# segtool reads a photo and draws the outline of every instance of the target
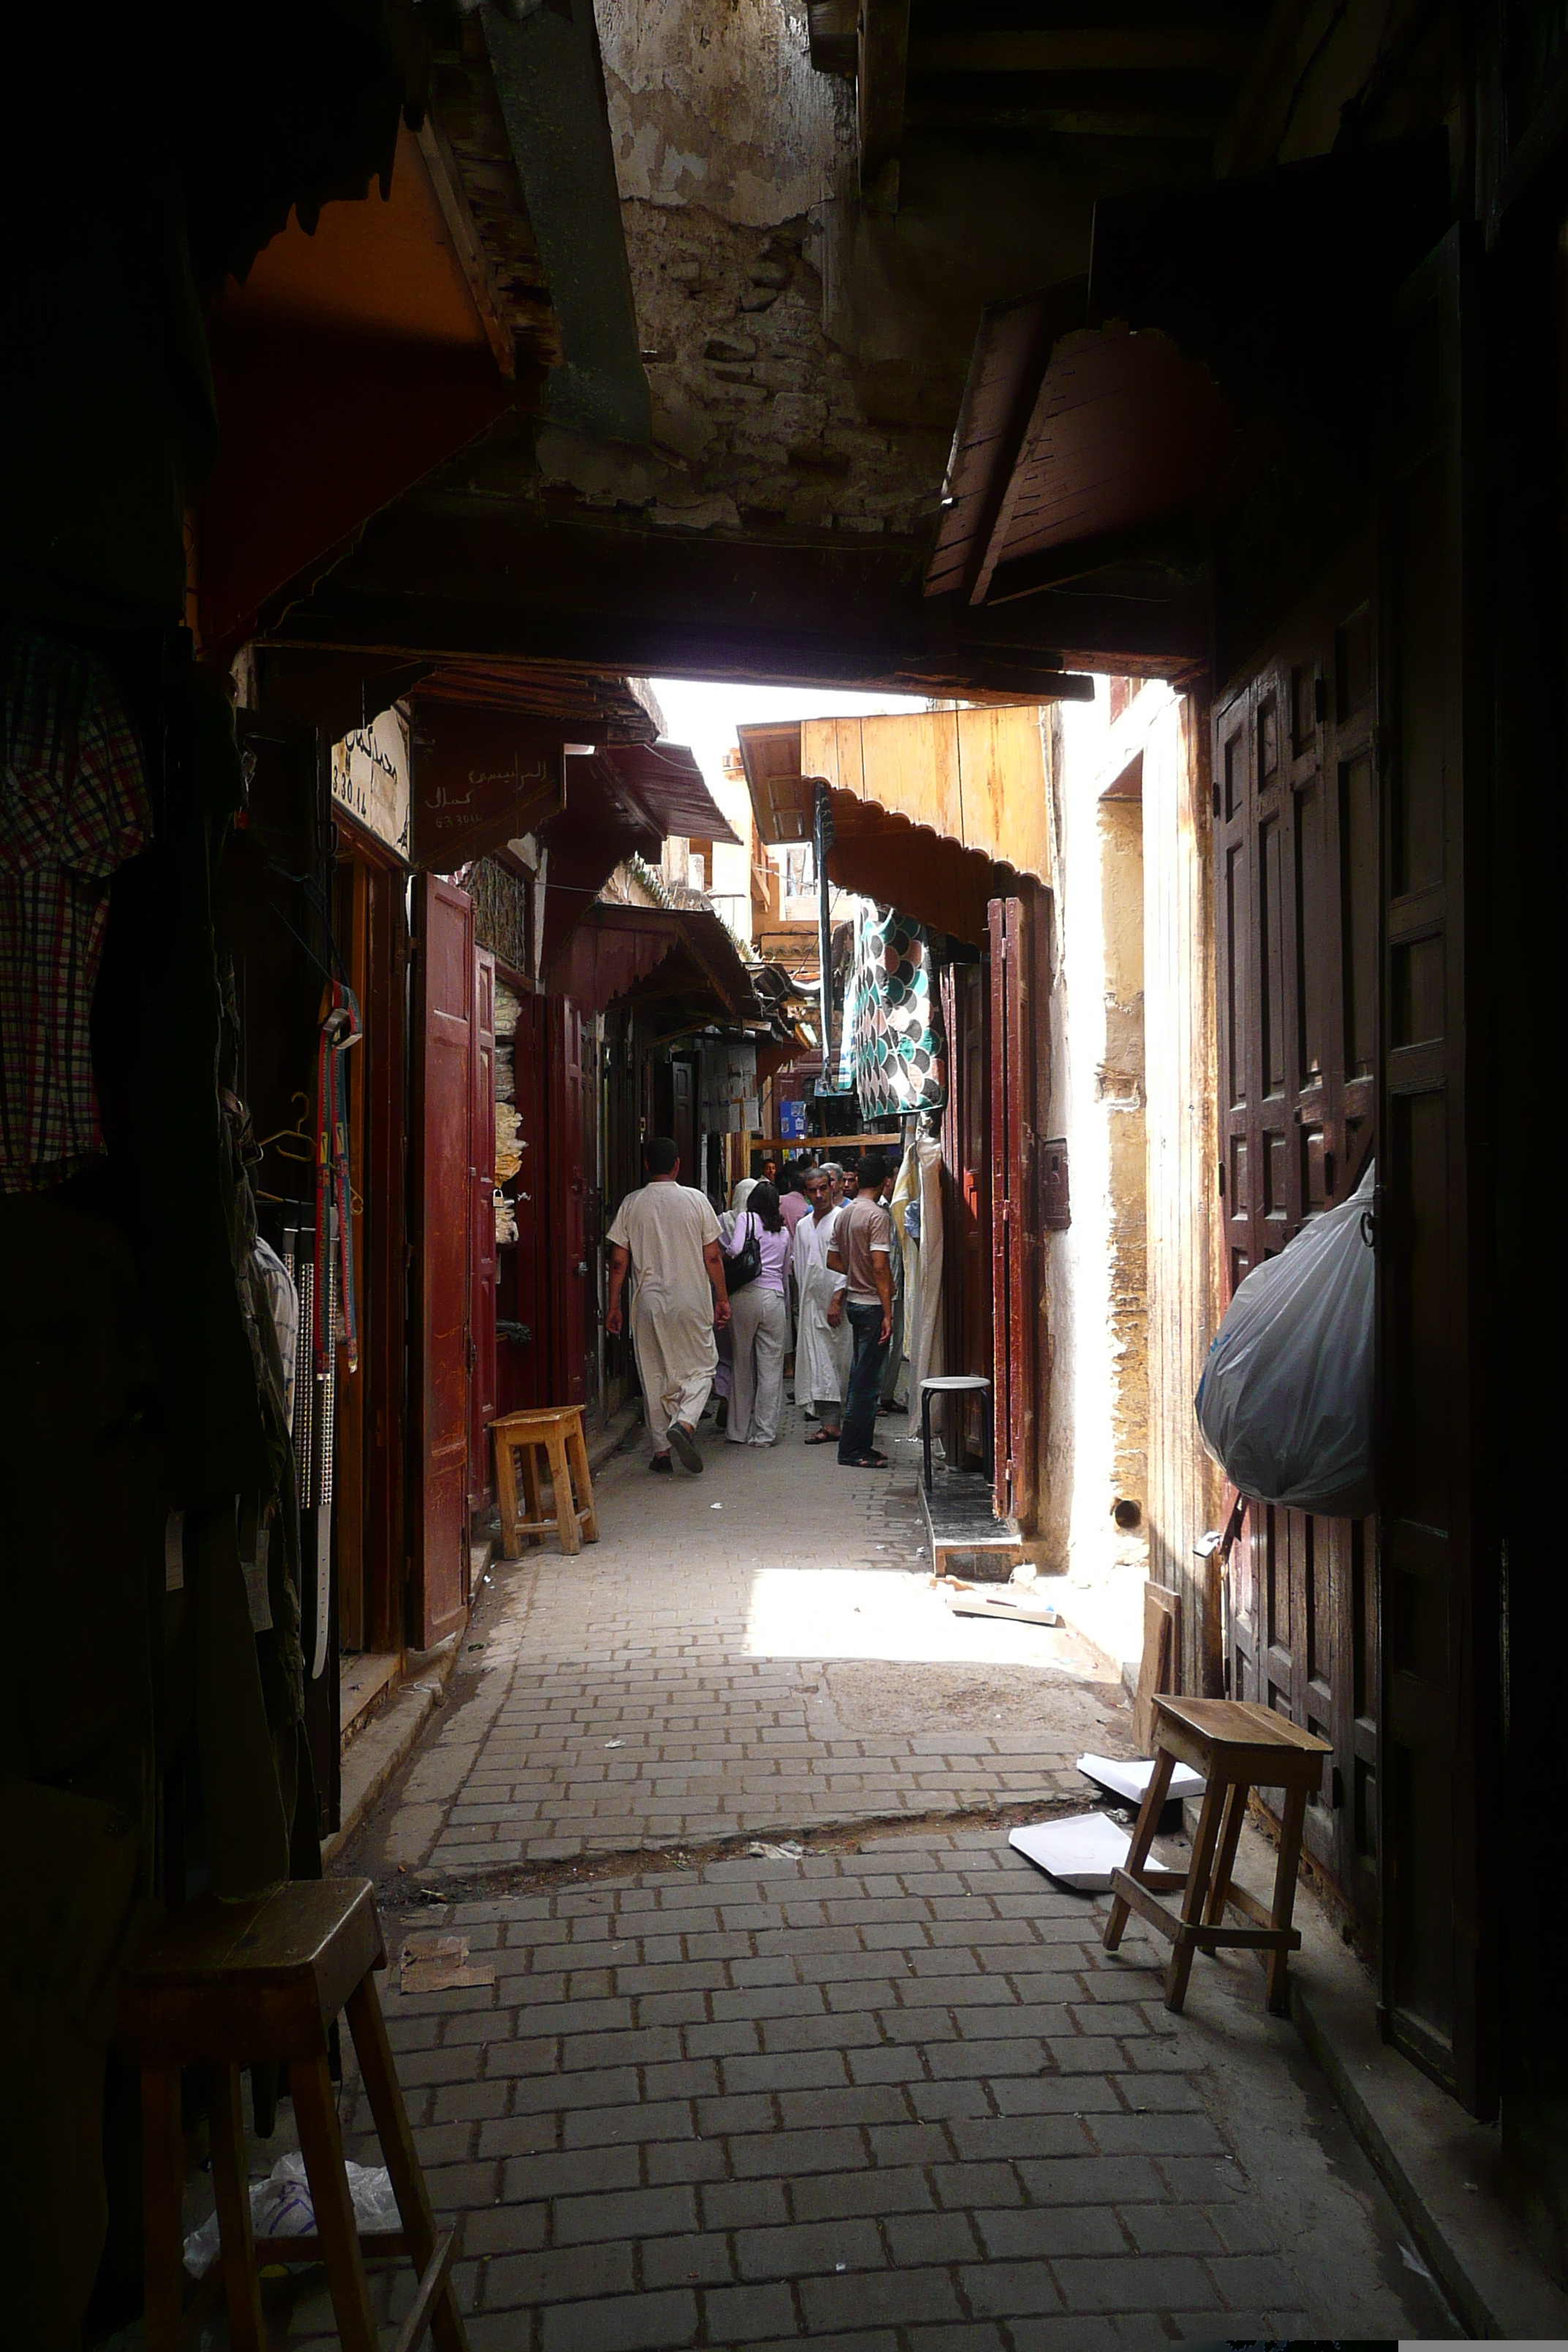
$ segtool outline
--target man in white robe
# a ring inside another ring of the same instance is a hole
[[[705,1194],[679,1183],[679,1160],[672,1139],[655,1137],[645,1150],[649,1182],[625,1198],[609,1230],[610,1258],[605,1330],[616,1334],[623,1328],[622,1292],[628,1271],[634,1273],[631,1332],[654,1453],[650,1469],[669,1475],[672,1450],[689,1471],[700,1474],[703,1465],[694,1436],[712,1383],[717,1358],[714,1330],[729,1323],[730,1310],[717,1217]]]
[[[805,1180],[811,1212],[796,1227],[791,1259],[799,1305],[795,1356],[795,1396],[801,1406],[816,1413],[820,1426],[805,1441],[810,1444],[837,1443],[842,1408],[853,1351],[853,1334],[842,1309],[846,1277],[826,1266],[826,1255],[837,1223],[826,1172],[816,1169]]]

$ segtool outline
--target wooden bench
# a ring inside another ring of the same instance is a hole
[[[1194,1951],[1250,1948],[1267,1955],[1267,2005],[1278,2014],[1286,2011],[1288,1955],[1301,1944],[1291,1921],[1307,1797],[1320,1783],[1331,1744],[1300,1728],[1279,1714],[1251,1702],[1155,1696],[1154,1765],[1124,1867],[1112,1872],[1112,1902],[1101,1940],[1107,1949],[1117,1949],[1132,1910],[1174,1946],[1166,1974],[1165,2007],[1177,2013],[1183,2007]],[[1143,1882],[1143,1874],[1174,1766],[1179,1760],[1203,1774],[1206,1784],[1179,1917]],[[1252,1787],[1286,1790],[1272,1906],[1268,1908],[1230,1882],[1247,1798]],[[1249,1923],[1239,1928],[1224,1924],[1227,1908]]]
[[[584,1542],[598,1540],[596,1515],[584,1431],[581,1405],[523,1410],[500,1418],[492,1423],[503,1556],[512,1559],[521,1557],[522,1538],[538,1543],[555,1533],[563,1553],[576,1554]],[[553,1496],[553,1515],[542,1516],[538,1454],[544,1453]],[[517,1472],[520,1461],[528,1517],[519,1517]]]
[[[398,2352],[412,2352],[429,2330],[441,2352],[466,2352],[467,2337],[448,2279],[455,2233],[437,2231],[395,2069],[373,1974],[386,1964],[381,1930],[369,1880],[295,1881],[256,1903],[223,1904],[205,1896],[172,1918],[150,1939],[122,1979],[117,2041],[122,2055],[141,2071],[143,2145],[144,2327],[147,2352],[178,2352],[223,2292],[235,2352],[265,2352],[258,2262],[324,2263],[342,2352],[380,2352],[363,2263],[368,2259],[411,2258],[419,2274],[414,2302],[397,2340]],[[313,2234],[256,2240],[252,2230],[239,2068],[262,2060],[286,2066],[316,2222]],[[329,2060],[329,2029],[345,2010],[403,2229],[359,2234],[348,2185]],[[220,2255],[184,2307],[181,2069],[206,2069],[212,2169],[220,2230]]]

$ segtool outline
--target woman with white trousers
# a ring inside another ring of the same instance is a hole
[[[784,1364],[790,1336],[787,1289],[792,1238],[783,1218],[776,1188],[764,1181],[754,1185],[725,1246],[731,1260],[755,1241],[760,1249],[761,1269],[755,1279],[731,1294],[733,1368],[727,1434],[729,1443],[772,1446],[778,1440],[784,1403]]]

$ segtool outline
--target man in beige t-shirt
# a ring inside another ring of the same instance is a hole
[[[695,1427],[708,1399],[717,1360],[713,1329],[729,1322],[730,1313],[717,1217],[705,1194],[679,1183],[679,1161],[673,1139],[655,1137],[644,1150],[649,1182],[625,1198],[609,1230],[610,1259],[605,1329],[614,1335],[623,1329],[622,1294],[628,1270],[634,1274],[631,1332],[654,1453],[650,1469],[669,1475],[671,1448],[689,1470],[699,1474],[704,1465],[695,1442]]]
[[[854,1352],[837,1457],[841,1466],[888,1467],[888,1457],[875,1450],[876,1417],[892,1319],[892,1221],[879,1197],[886,1169],[879,1156],[868,1154],[858,1162],[857,1196],[839,1212],[837,1229],[827,1253],[827,1265],[845,1283],[845,1308],[854,1337]]]

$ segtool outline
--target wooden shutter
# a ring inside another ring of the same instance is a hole
[[[1375,1105],[1377,877],[1373,646],[1369,553],[1361,551],[1301,609],[1270,658],[1219,704],[1214,728],[1215,856],[1222,1202],[1227,1297],[1253,1265],[1278,1253],[1308,1219],[1342,1202],[1358,1182],[1373,1150]],[[1304,1842],[1369,1924],[1375,1914],[1377,1770],[1374,1532],[1372,1523],[1331,1519],[1256,1504],[1232,1561],[1230,1679],[1233,1695],[1274,1706],[1332,1743],[1335,1758],[1308,1806]]]
[[[1475,1287],[1484,1220],[1471,1186],[1475,1105],[1465,1041],[1480,1034],[1467,935],[1481,877],[1466,842],[1483,803],[1477,630],[1466,603],[1476,594],[1480,556],[1468,531],[1466,440],[1476,429],[1464,379],[1463,250],[1456,230],[1405,289],[1396,316],[1382,513],[1384,743],[1381,955],[1384,1023],[1379,1184],[1382,1654],[1382,1989],[1386,2028],[1395,2043],[1482,2116],[1496,2105],[1493,1898],[1486,1862],[1498,1846],[1498,1791],[1488,1770],[1496,1753],[1499,1603],[1496,1539],[1479,1527],[1474,1500],[1484,1481],[1477,1367],[1488,1346]]]
[[[470,1353],[469,1507],[477,1512],[490,1499],[493,1484],[489,1428],[497,1412],[496,1288],[497,1270],[494,1201],[495,1119],[495,958],[489,950],[477,950],[474,954],[471,1071],[472,1204]]]
[[[413,1329],[416,1360],[409,1373],[417,1429],[411,1467],[409,1639],[427,1649],[459,1624],[466,1601],[471,1326],[473,934],[471,904],[466,893],[437,877],[424,875],[417,884],[418,933],[415,969],[416,1299]]]

